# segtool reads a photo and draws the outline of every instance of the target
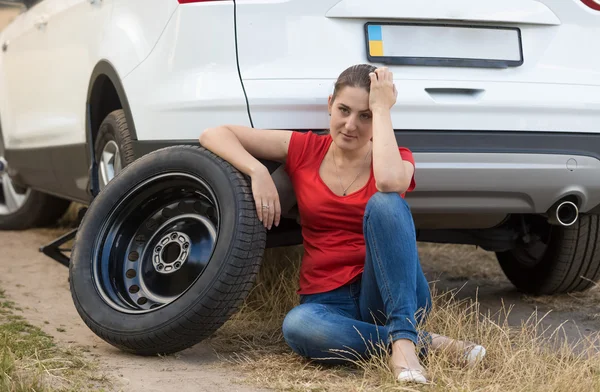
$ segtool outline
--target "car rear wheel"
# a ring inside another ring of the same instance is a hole
[[[202,147],[176,146],[155,151],[135,161],[114,178],[92,202],[82,221],[76,238],[69,271],[72,296],[77,311],[92,331],[109,343],[125,351],[143,355],[167,354],[185,349],[211,335],[238,309],[251,289],[259,269],[266,243],[266,231],[257,217],[249,181],[233,167]]]
[[[508,278],[520,291],[535,295],[544,295],[583,291],[593,286],[600,279],[600,220],[598,215],[580,215],[579,219],[571,226],[550,225],[544,218],[540,217],[530,221],[531,239],[527,244],[522,243],[515,249],[496,254],[502,269]]]
[[[134,161],[133,147],[131,135],[123,110],[119,109],[108,114],[101,124],[99,129],[94,148],[98,172],[99,187],[101,192],[105,188],[108,183],[125,167]]]

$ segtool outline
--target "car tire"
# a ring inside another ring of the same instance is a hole
[[[99,128],[94,147],[96,163],[98,168],[98,172],[99,190],[102,191],[108,182],[109,182],[125,167],[130,164],[135,160],[131,135],[123,109],[119,109],[108,114],[102,122]]]
[[[522,245],[513,250],[496,253],[500,266],[510,281],[522,292],[534,295],[547,295],[583,291],[593,286],[600,279],[600,217],[596,215],[580,215],[579,219],[572,226],[552,226],[545,222],[537,222],[537,239],[531,242],[528,246]]]
[[[228,320],[243,302],[253,285],[261,263],[266,243],[266,230],[257,217],[249,180],[228,163],[202,147],[186,146],[173,146],[146,154],[124,169],[92,202],[81,223],[76,237],[69,270],[72,298],[79,315],[92,331],[107,342],[124,351],[142,355],[170,354],[188,348],[209,336]]]

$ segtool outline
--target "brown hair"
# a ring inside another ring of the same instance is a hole
[[[345,87],[356,87],[363,88],[370,92],[370,79],[369,74],[378,68],[369,64],[356,64],[345,69],[339,76],[335,84],[332,96],[332,101],[334,101],[338,93]]]

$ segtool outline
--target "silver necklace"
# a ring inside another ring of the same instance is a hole
[[[338,172],[338,169],[335,157],[335,144],[332,149],[333,159],[336,171],[336,175],[338,178],[341,187],[343,191],[343,196],[346,196],[347,191],[357,179],[361,172],[362,172],[362,168],[366,159],[369,154],[371,149],[370,150],[370,147],[365,156],[357,174],[352,182],[344,189],[341,179]]]

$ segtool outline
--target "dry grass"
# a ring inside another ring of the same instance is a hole
[[[87,207],[81,203],[72,202],[71,204],[63,216],[59,220],[56,225],[61,228],[75,228],[79,221],[79,213],[80,209]]]
[[[81,352],[56,346],[51,337],[27,322],[20,316],[14,314],[18,309],[11,300],[3,300],[0,306],[0,391],[5,392],[89,391],[87,390],[101,391],[109,385],[107,379],[94,374],[95,369],[91,363],[85,360]],[[1,290],[0,297],[4,297]]]
[[[390,391],[403,390],[448,391],[587,391],[600,390],[600,358],[597,351],[599,341],[597,337],[582,339],[576,348],[565,343],[562,327],[549,331],[543,329],[541,321],[533,316],[518,327],[512,327],[507,323],[510,308],[505,308],[496,314],[482,314],[476,299],[458,300],[453,292],[438,293],[432,286],[435,302],[430,317],[421,328],[458,339],[478,342],[486,346],[488,353],[482,366],[470,369],[463,368],[449,352],[430,352],[423,362],[432,380],[431,384],[424,386],[408,386],[395,383],[386,365],[386,358],[374,358],[369,361],[348,362],[348,366],[328,367],[310,363],[293,354],[283,340],[281,326],[284,315],[299,301],[296,293],[299,262],[302,251],[301,246],[285,249],[271,249],[267,251],[257,284],[241,311],[217,332],[209,342],[228,365],[247,374],[249,383],[282,391]],[[421,258],[437,257],[436,266],[443,266],[451,276],[494,280],[504,278],[492,255],[472,247],[420,244]]]

